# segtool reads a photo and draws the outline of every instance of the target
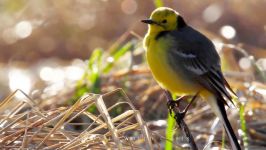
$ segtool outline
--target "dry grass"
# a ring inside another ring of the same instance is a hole
[[[152,137],[138,110],[136,110],[121,88],[114,91],[103,95],[88,94],[79,99],[73,106],[67,107],[63,107],[52,110],[43,111],[39,106],[34,103],[34,101],[21,91],[17,90],[0,103],[0,119],[1,131],[0,140],[1,148],[8,149],[23,149],[27,148],[32,149],[61,149],[65,150],[70,149],[112,149],[116,148],[121,149],[135,149],[152,148]],[[121,106],[122,110],[120,114],[115,115],[111,113],[113,109]],[[93,114],[86,111],[92,107],[96,107],[97,109]],[[20,93],[23,93],[25,98],[19,99],[15,97]]]

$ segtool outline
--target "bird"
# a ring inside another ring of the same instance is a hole
[[[188,25],[181,15],[178,12],[171,8],[165,7],[159,7],[153,11],[148,19],[141,20],[142,23],[148,24],[148,30],[143,41],[143,46],[146,52],[146,59],[153,76],[159,85],[164,89],[172,93],[179,95],[194,95],[198,93],[201,98],[206,100],[215,114],[223,124],[230,141],[232,149],[237,150],[241,149],[240,145],[229,121],[226,112],[225,105],[228,105],[227,100],[231,101],[233,103],[232,99],[236,95],[223,75],[221,68],[221,61],[219,56],[212,41],[204,35],[192,27]]]

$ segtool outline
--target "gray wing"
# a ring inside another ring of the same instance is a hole
[[[223,100],[226,105],[226,103],[223,97],[224,96],[228,98],[231,102],[232,97],[231,96],[226,89],[227,88],[234,93],[225,79],[221,71],[220,60],[218,55],[212,42],[202,34],[190,27],[185,27],[178,31],[169,32],[169,36],[173,39],[175,44],[169,49],[168,58],[171,66],[177,69],[182,69],[183,75],[188,76],[192,80],[197,82],[211,92],[216,95],[219,99]]]

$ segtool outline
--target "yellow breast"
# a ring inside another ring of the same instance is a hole
[[[167,55],[167,51],[172,41],[170,39],[162,38],[155,40],[156,39],[149,36],[147,36],[144,41],[146,45],[146,55],[149,66],[154,77],[161,87],[179,95],[188,94],[195,94],[195,91],[198,91],[199,86],[190,81],[189,80],[189,79],[177,73],[179,71],[173,69],[179,69],[177,68],[173,68],[169,65]]]

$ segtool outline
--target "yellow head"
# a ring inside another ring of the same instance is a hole
[[[180,15],[179,14],[179,13],[174,10],[170,8],[165,7],[161,7],[156,9],[151,13],[150,19],[142,20],[143,23],[145,23],[149,24],[149,32],[152,33],[158,33],[164,31],[169,31],[178,29],[178,28],[183,26],[186,25],[184,21]]]

